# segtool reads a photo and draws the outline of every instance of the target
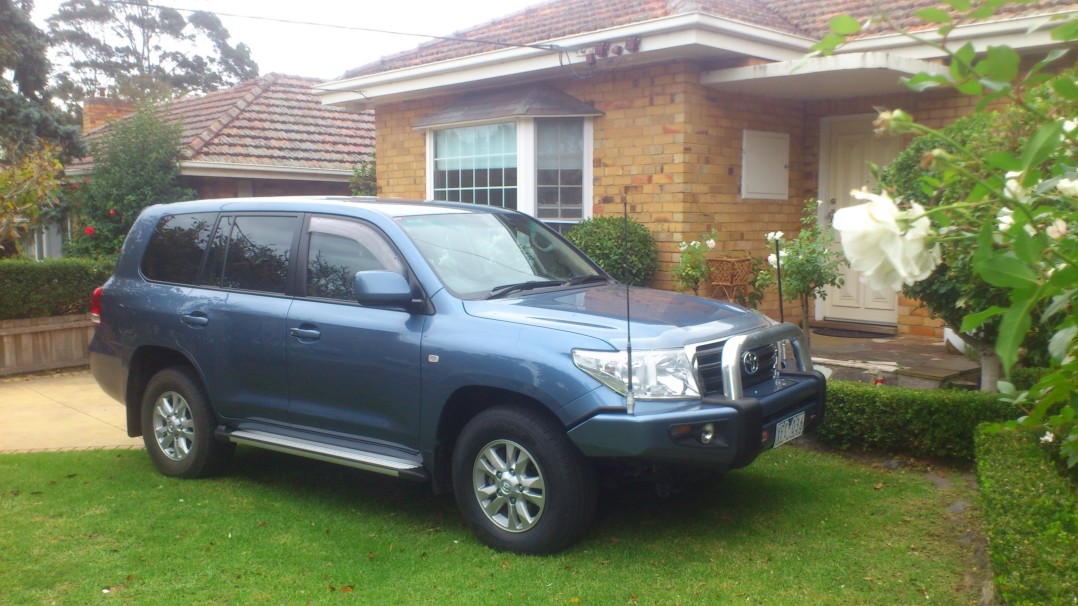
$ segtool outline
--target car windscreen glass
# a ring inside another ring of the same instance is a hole
[[[541,223],[524,215],[514,214],[455,213],[398,217],[398,222],[448,289],[459,297],[467,299],[482,299],[500,291],[505,294],[530,290],[529,286],[509,288],[515,285],[539,285],[546,287],[577,284],[580,278],[603,275],[588,260]]]

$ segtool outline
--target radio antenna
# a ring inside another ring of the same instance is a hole
[[[629,221],[627,195],[623,199],[623,218],[624,222],[623,229],[623,252],[624,262],[622,268],[622,278],[625,285],[626,331],[627,373],[627,384],[626,407],[628,415],[634,414],[635,404],[635,399],[633,381],[633,363],[631,337],[631,322],[629,260]]]

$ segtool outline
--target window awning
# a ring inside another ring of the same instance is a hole
[[[424,118],[414,125],[416,129],[526,117],[590,117],[603,115],[602,111],[564,92],[546,84],[533,84],[519,87],[479,91],[466,94],[435,113]]]

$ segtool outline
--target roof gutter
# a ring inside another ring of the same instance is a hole
[[[314,88],[314,94],[321,97],[324,104],[350,104],[359,107],[371,107],[386,99],[441,88],[512,76],[518,77],[552,71],[567,72],[570,67],[584,68],[583,58],[577,56],[576,51],[603,42],[633,38],[641,38],[640,51],[622,56],[640,62],[648,56],[693,45],[721,50],[737,49],[738,54],[747,54],[775,61],[794,59],[804,54],[814,41],[807,38],[700,13],[694,13],[663,18],[535,43],[558,48],[514,47],[325,83]]]
[[[186,176],[242,178],[318,181],[349,182],[354,172],[350,170],[298,167],[290,167],[194,161],[180,163],[181,175]]]

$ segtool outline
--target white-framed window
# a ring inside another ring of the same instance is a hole
[[[476,125],[429,128],[427,138],[427,195],[430,199],[486,204],[519,210],[536,217],[561,230],[591,216],[592,168],[592,124],[589,118],[522,118]]]

